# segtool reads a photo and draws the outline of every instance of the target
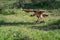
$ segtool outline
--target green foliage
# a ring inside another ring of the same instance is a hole
[[[54,0],[32,0],[28,1],[26,0],[22,0],[23,1],[23,2],[21,2],[21,0],[5,0],[1,1],[3,0],[0,0],[0,9],[1,7],[6,8],[11,8],[9,9],[18,8],[22,8],[20,7],[25,8],[29,8],[32,9],[30,8],[35,9],[56,9],[60,8],[60,1]],[[27,1],[26,2],[28,3],[23,3],[24,2]],[[28,2],[32,1],[31,2],[31,3]],[[38,1],[39,1],[39,2],[38,3]],[[24,4],[24,7],[23,6]]]
[[[14,14],[15,14],[14,10],[10,9],[2,9],[0,13],[1,14],[7,15]]]
[[[4,10],[8,10],[12,11],[12,10],[17,14],[12,15],[8,14],[10,15],[4,15],[0,14],[0,40],[41,40],[39,39],[44,40],[60,40],[60,28],[59,30],[60,26],[59,27],[60,23],[60,18],[56,16],[51,16],[51,15],[48,17],[42,20],[46,21],[44,23],[34,24],[34,20],[35,21],[38,19],[36,17],[32,17],[28,16],[32,13],[26,13],[22,11],[21,11],[18,9],[19,10],[15,9],[4,9]],[[3,11],[3,12],[4,12],[5,11]],[[58,29],[57,30],[57,28],[58,28]]]
[[[59,36],[60,38],[59,34],[60,36],[60,32],[58,30],[50,31],[37,30],[28,28],[20,27],[15,27],[17,26],[12,27],[14,26],[8,27],[3,26],[6,28],[1,27],[0,30],[0,40],[41,40],[39,39],[44,40],[58,40],[56,39],[60,40]],[[53,38],[52,39],[52,37],[53,37]]]
[[[51,14],[48,13],[49,15],[49,16],[41,20],[44,20],[44,22],[43,23],[35,24],[34,22],[38,19],[36,17],[30,17],[30,15],[31,13],[26,13],[26,12],[22,11],[20,9],[15,9],[21,7],[18,4],[17,0],[0,0],[0,40],[60,40],[60,9],[57,9],[57,8],[60,8],[59,4],[60,5],[60,3],[59,2],[55,2],[55,3],[49,5],[49,3],[44,2],[41,4],[40,2],[39,4],[34,4],[34,5],[32,4],[32,5],[31,4],[25,4],[25,8],[38,8],[38,9],[41,8],[41,9],[50,9],[51,8],[51,9],[55,9],[56,8],[57,10],[52,10],[52,13]],[[37,0],[36,0],[37,1]],[[38,1],[39,1],[39,0]],[[46,4],[45,3],[46,3]],[[19,7],[18,6],[19,6]]]

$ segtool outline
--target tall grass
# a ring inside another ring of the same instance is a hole
[[[11,14],[13,13],[6,15],[8,14],[0,14],[0,40],[60,40],[60,25],[59,27],[60,23],[60,18],[57,16],[51,16],[51,15],[46,18],[42,19],[45,21],[44,23],[34,24],[34,20],[35,21],[38,19],[35,17],[30,17],[30,14],[32,13],[28,13],[21,11],[20,10],[20,9],[3,9],[6,11],[7,10],[7,12],[12,11],[16,12],[14,13],[16,14]],[[5,13],[4,10],[3,12]]]
[[[35,30],[36,29],[24,28],[24,27],[14,27],[12,26],[10,27],[10,26],[9,27],[6,26],[6,27],[4,26],[4,27],[0,27],[0,40],[60,40],[60,36],[59,35],[60,35],[60,32],[58,30],[54,30],[54,31]],[[52,37],[54,37],[52,38]],[[4,27],[5,27],[5,28]]]
[[[26,12],[20,10],[20,9],[17,9],[15,7],[14,8],[12,7],[13,6],[13,4],[18,3],[16,2],[17,0],[11,0],[9,1],[9,0],[0,0],[0,4],[1,6],[0,6],[0,40],[60,40],[60,14],[59,13],[60,13],[60,9],[59,9],[59,6],[58,6],[60,3],[58,2],[58,5],[56,4],[56,5],[55,4],[52,6],[52,9],[54,9],[54,10],[52,10],[52,13],[47,13],[49,16],[43,19],[42,19],[44,22],[38,24],[35,24],[36,19],[37,20],[37,18],[36,17],[30,17],[31,13],[26,13]],[[51,8],[49,5],[48,7],[45,5],[43,7],[42,6],[39,6],[38,5],[36,6],[36,5],[33,6],[32,4],[31,6],[30,5],[29,6],[27,5],[27,7],[26,8],[33,8],[34,7],[34,8],[38,8],[39,9],[39,8],[43,8],[43,9],[45,8],[48,9],[48,8]],[[56,6],[58,9],[54,9],[55,7],[53,8],[53,6]],[[51,5],[53,5],[51,4]],[[58,16],[59,15],[59,16]]]

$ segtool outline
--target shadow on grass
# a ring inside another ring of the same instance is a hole
[[[50,3],[47,1],[45,2],[35,3],[34,5],[34,1],[32,4],[26,4],[24,5],[24,9],[48,9],[46,10],[58,9],[60,8],[60,1],[57,1]],[[23,8],[23,7],[22,6],[22,8]]]
[[[60,20],[59,20],[53,23],[51,23],[45,26],[33,26],[30,28],[42,30],[47,30],[45,31],[50,30],[60,29]]]
[[[10,23],[12,22],[6,22],[2,21],[1,20],[0,25],[14,25],[12,26],[17,25],[34,25],[34,23],[30,22],[16,22]]]
[[[3,25],[7,25],[11,26],[12,24],[12,26],[17,25],[32,25],[32,27],[29,27],[29,28],[41,30],[47,30],[45,31],[50,30],[60,29],[60,20],[57,21],[44,26],[34,26],[35,24],[31,22],[21,22],[15,23],[17,22],[12,23],[8,23],[3,21],[0,21],[0,26]]]

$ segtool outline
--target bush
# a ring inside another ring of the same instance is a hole
[[[10,9],[2,9],[0,12],[0,14],[8,15],[15,14],[14,10]]]

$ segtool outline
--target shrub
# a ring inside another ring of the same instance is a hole
[[[0,13],[1,14],[8,15],[15,14],[14,10],[8,9],[2,9]]]

